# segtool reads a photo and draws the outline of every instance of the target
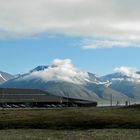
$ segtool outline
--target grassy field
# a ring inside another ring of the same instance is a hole
[[[127,108],[101,108],[97,107],[87,108],[75,108],[53,109],[8,109],[0,110],[0,140],[67,140],[93,140],[91,139],[98,140],[140,140],[140,106],[132,106]]]
[[[6,130],[0,130],[0,140],[140,140],[140,130],[136,129],[101,129],[83,130],[56,130],[38,129],[10,129]]]
[[[19,128],[20,129],[44,129],[65,130],[78,130],[87,129],[118,128],[123,128],[140,129],[140,107],[122,108],[99,108],[93,107],[91,108],[79,108],[59,109],[42,109],[34,110],[30,109],[26,110],[17,110],[19,109],[11,110],[0,110],[0,129],[15,129]]]

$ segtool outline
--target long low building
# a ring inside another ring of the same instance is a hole
[[[20,104],[24,104],[28,106],[37,106],[39,107],[52,104],[55,105],[61,105],[61,104],[69,106],[77,105],[78,106],[96,106],[97,104],[97,102],[93,101],[77,99],[65,97],[61,97],[52,95],[50,93],[36,89],[26,89],[8,88],[0,88],[0,105],[3,106],[5,104],[16,104],[16,105]]]

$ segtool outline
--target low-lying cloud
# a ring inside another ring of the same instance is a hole
[[[11,0],[13,1],[7,0],[0,0],[0,38],[11,38],[24,37],[35,36],[43,33],[58,34],[73,35],[87,37],[97,37],[109,39],[113,39],[115,43],[111,42],[110,43],[104,41],[100,43],[96,42],[95,41],[95,45],[89,45],[84,48],[101,48],[102,43],[105,49],[106,45],[108,49],[112,47],[109,46],[116,44],[115,46],[123,47],[127,45],[126,41],[131,42],[140,42],[140,29],[139,25],[140,21],[139,17],[140,9],[140,1],[138,0],[94,0]],[[123,42],[117,41],[116,43],[116,39]]]
[[[65,59],[63,60],[59,59],[55,59],[48,67],[48,68],[38,71],[34,71],[28,76],[31,77],[37,77],[42,79],[47,82],[50,81],[64,81],[73,83],[78,84],[83,84],[88,81],[89,77],[87,72],[84,72],[80,70],[73,66],[73,65],[70,59]]]
[[[140,82],[140,74],[138,74],[136,69],[130,67],[120,66],[122,67],[117,67],[113,70],[116,72],[118,72],[124,75],[128,76],[128,80],[136,82]]]

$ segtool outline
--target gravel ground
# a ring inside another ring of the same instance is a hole
[[[101,129],[83,130],[56,130],[38,129],[10,129],[8,130],[0,130],[0,140],[140,140],[140,129]]]

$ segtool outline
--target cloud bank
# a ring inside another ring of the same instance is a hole
[[[123,47],[127,45],[126,41],[136,42],[140,42],[140,20],[139,16],[140,10],[140,0],[105,0],[107,1],[101,0],[23,0],[11,0],[13,1],[5,0],[0,0],[0,38],[13,38],[22,37],[35,36],[44,33],[56,34],[75,35],[86,37],[95,37],[106,38],[107,40],[114,39],[113,45],[114,47],[114,42],[118,47],[122,46]],[[95,44],[96,45],[84,46],[87,48],[97,48],[104,43],[104,48],[106,45],[109,49],[112,43],[113,42],[108,42],[104,41],[98,44],[99,39]],[[116,42],[116,39],[121,41]]]

